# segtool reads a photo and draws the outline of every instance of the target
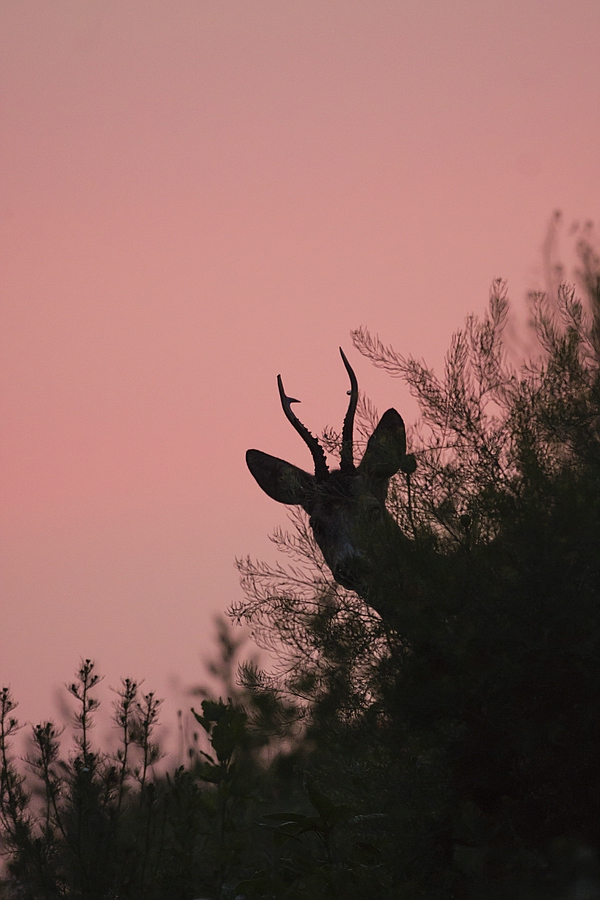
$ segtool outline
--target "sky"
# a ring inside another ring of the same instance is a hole
[[[286,521],[286,509],[263,495],[245,467],[244,450],[253,446],[309,468],[308,451],[282,415],[275,380],[281,372],[288,393],[304,401],[296,411],[313,432],[342,423],[348,379],[336,348],[344,346],[364,390],[381,411],[393,405],[410,421],[416,414],[406,386],[374,368],[353,349],[349,331],[363,325],[403,353],[425,358],[439,370],[452,333],[470,312],[484,312],[491,281],[504,277],[517,313],[528,290],[543,288],[542,246],[554,209],[563,210],[565,253],[570,224],[599,218],[600,74],[598,0],[321,0],[4,0],[0,5],[0,570],[0,684],[11,684],[22,722],[60,717],[56,694],[84,658],[92,658],[113,688],[122,677],[145,678],[145,687],[167,698],[162,720],[173,730],[176,709],[190,707],[185,688],[205,680],[202,662],[212,653],[215,616],[241,597],[234,557],[274,558],[268,534]]]

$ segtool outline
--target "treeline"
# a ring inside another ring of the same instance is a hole
[[[74,681],[67,689],[77,703],[72,741],[50,721],[32,727],[29,752],[24,760],[16,760],[11,751],[19,727],[13,697],[5,687],[0,694],[0,745],[1,767],[0,822],[5,871],[0,896],[20,898],[166,898],[238,896],[234,889],[243,872],[252,871],[261,851],[252,834],[254,817],[259,816],[273,791],[268,782],[278,780],[259,759],[268,738],[249,726],[247,714],[240,703],[204,700],[194,717],[207,739],[207,751],[201,751],[197,733],[188,749],[189,764],[161,777],[154,770],[162,755],[156,736],[160,703],[152,692],[144,693],[134,681],[124,678],[114,704],[113,722],[118,738],[117,746],[106,752],[94,747],[91,737],[100,705],[95,693],[101,679],[91,659],[83,660]],[[221,641],[227,644],[227,634],[221,633]]]

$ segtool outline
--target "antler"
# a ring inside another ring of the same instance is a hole
[[[350,397],[348,409],[343,424],[340,468],[341,472],[349,474],[355,471],[353,459],[353,429],[354,419],[358,398],[358,384],[356,376],[341,347],[340,348],[340,353],[350,379],[351,389],[348,393]]]
[[[326,480],[329,474],[326,458],[325,454],[317,438],[313,436],[310,432],[300,421],[293,412],[291,408],[291,404],[301,402],[296,399],[287,396],[285,393],[282,380],[279,374],[277,380],[280,397],[284,413],[294,428],[300,435],[309,448],[315,464],[315,477],[318,482],[322,482]]]

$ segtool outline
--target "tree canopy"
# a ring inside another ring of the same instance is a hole
[[[293,562],[288,568],[241,563],[247,599],[234,605],[233,613],[253,625],[257,638],[280,653],[280,663],[270,674],[248,671],[245,678],[256,688],[285,692],[303,701],[317,753],[311,759],[324,784],[335,785],[338,796],[387,817],[377,840],[388,840],[387,887],[413,886],[417,896],[550,896],[559,889],[565,846],[588,849],[592,859],[600,846],[600,718],[600,261],[588,239],[579,243],[581,300],[573,287],[561,283],[556,293],[532,297],[532,328],[539,344],[532,356],[519,364],[511,360],[504,334],[508,313],[506,284],[493,282],[487,314],[470,318],[452,340],[441,379],[421,361],[401,355],[362,328],[353,333],[355,347],[373,363],[405,381],[418,401],[421,417],[408,439],[418,462],[415,474],[395,478],[388,506],[414,545],[401,576],[390,583],[390,604],[398,616],[383,621],[360,598],[334,583],[326,570],[302,513],[292,513],[295,534],[275,533],[274,542]],[[364,397],[359,407],[363,438],[371,432],[378,416]],[[330,430],[323,437],[329,451],[339,450],[340,435]],[[308,558],[314,567],[308,580],[303,565]]]

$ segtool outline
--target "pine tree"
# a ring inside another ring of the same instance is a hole
[[[364,839],[376,852],[377,863],[363,869],[366,880],[400,896],[539,897],[562,896],[562,881],[581,857],[591,874],[600,844],[600,451],[600,261],[586,233],[578,244],[584,300],[565,284],[552,296],[537,295],[533,303],[533,328],[538,341],[537,353],[520,365],[511,364],[503,334],[509,310],[505,284],[493,282],[488,312],[481,320],[471,316],[452,341],[441,380],[419,360],[400,355],[363,329],[353,333],[355,346],[376,365],[405,380],[419,403],[422,416],[410,439],[418,464],[407,491],[406,479],[397,479],[390,492],[389,507],[413,543],[410,578],[396,588],[391,604],[418,600],[417,611],[404,632],[395,630],[329,577],[302,514],[293,513],[296,535],[276,532],[275,544],[292,558],[293,566],[272,568],[246,560],[241,567],[247,598],[231,611],[252,625],[259,640],[279,653],[279,665],[270,673],[246,673],[256,690],[286,692],[304,704],[307,737],[315,750],[305,764],[334,801],[350,803],[365,824]],[[359,410],[367,434],[377,414],[365,400]],[[322,437],[330,449],[339,448],[339,435],[329,431]]]

